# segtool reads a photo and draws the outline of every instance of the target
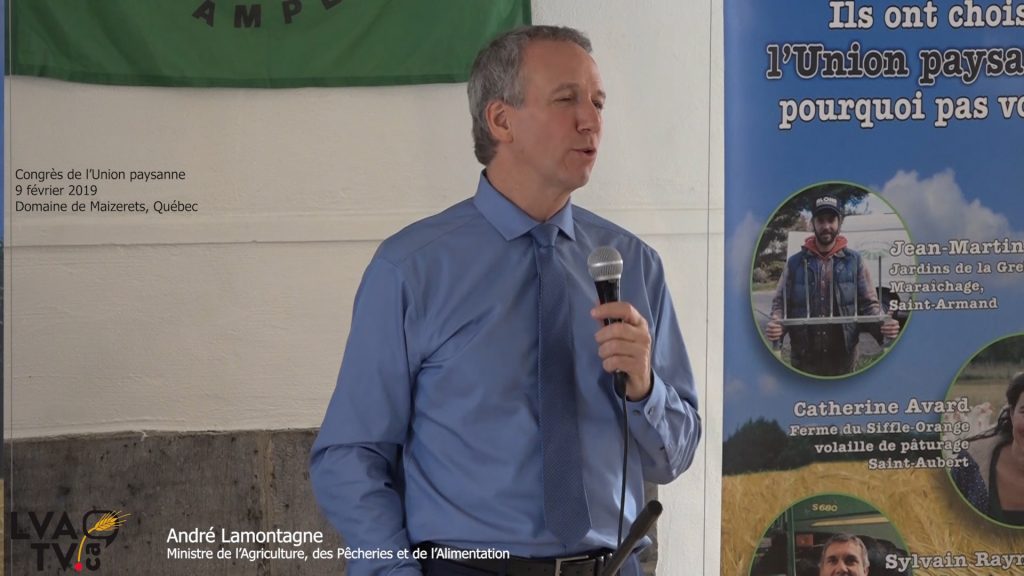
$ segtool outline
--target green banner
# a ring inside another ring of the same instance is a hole
[[[487,41],[504,30],[530,22],[530,0],[7,0],[9,19],[7,44],[10,48],[7,74],[42,76],[80,82],[129,85],[274,87],[390,85],[465,81],[475,54]]]

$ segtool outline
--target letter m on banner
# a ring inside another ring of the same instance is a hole
[[[530,22],[530,0],[7,0],[9,19],[6,29],[9,54],[7,74],[42,76],[80,82],[129,85],[277,87],[390,85],[465,81],[476,52],[498,33]]]

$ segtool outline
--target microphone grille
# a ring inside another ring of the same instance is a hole
[[[623,271],[623,261],[621,255],[615,248],[608,246],[603,246],[594,249],[588,257],[587,263],[589,272],[594,281],[596,282],[620,279]]]

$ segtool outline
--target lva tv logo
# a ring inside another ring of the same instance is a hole
[[[66,512],[15,512],[10,515],[12,549],[18,541],[27,541],[31,549],[35,551],[36,571],[43,571],[48,558],[54,558],[63,570],[73,569],[78,572],[98,570],[101,565],[100,554],[117,538],[120,528],[129,514],[107,510],[91,510],[82,516],[78,523]]]

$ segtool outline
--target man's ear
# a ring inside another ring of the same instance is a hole
[[[497,100],[491,100],[485,109],[485,116],[487,120],[488,127],[493,138],[498,142],[509,143],[513,141],[513,135],[511,123],[511,106],[504,102]]]

